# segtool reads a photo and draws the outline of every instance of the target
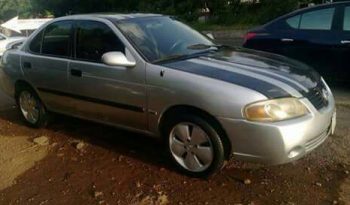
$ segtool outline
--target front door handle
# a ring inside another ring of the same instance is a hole
[[[342,39],[341,44],[350,44],[350,40],[343,40]]]
[[[282,38],[281,41],[284,42],[294,42],[294,39],[286,38]]]
[[[32,68],[31,63],[27,62],[24,62],[23,64],[23,68],[26,69],[31,69]]]
[[[70,72],[72,76],[81,77],[82,77],[82,71],[80,70],[75,69],[71,69]]]

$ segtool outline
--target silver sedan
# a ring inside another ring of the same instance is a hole
[[[163,139],[170,158],[178,168],[187,174],[198,177],[207,176],[220,169],[231,156],[237,159],[274,164],[280,164],[297,160],[317,147],[335,130],[335,102],[331,91],[322,77],[311,68],[299,62],[280,56],[266,53],[214,44],[212,40],[171,17],[151,14],[113,15],[80,15],[57,18],[38,29],[20,48],[10,49],[4,53],[0,70],[0,87],[10,96],[16,99],[19,109],[29,126],[40,127],[47,125],[48,115],[53,112],[60,113],[127,129]]]

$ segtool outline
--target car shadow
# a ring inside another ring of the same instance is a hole
[[[31,130],[31,132],[45,132],[49,134],[59,133],[74,139],[69,141],[82,141],[114,152],[117,154],[133,158],[157,167],[175,171],[175,167],[170,163],[161,140],[144,135],[93,122],[58,114],[53,114],[53,118],[46,128],[42,129],[37,129],[28,128],[17,108],[13,107],[13,108],[0,111],[0,119],[4,120]],[[12,136],[11,130],[7,130],[8,133],[1,133],[4,135]]]

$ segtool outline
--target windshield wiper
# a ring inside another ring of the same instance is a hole
[[[176,54],[175,55],[171,55],[154,61],[151,63],[159,63],[169,61],[180,59],[185,58],[190,55],[186,55]]]
[[[203,54],[212,51],[210,48],[216,48],[218,49],[225,46],[221,45],[214,45],[196,44],[188,47],[198,47],[197,49],[193,48],[191,49],[196,50],[203,50],[198,52],[190,54],[178,54],[167,56],[163,58],[154,61],[151,63],[162,63],[170,61],[185,59],[192,58]],[[207,47],[204,48],[204,46],[205,46]],[[203,47],[202,48],[199,48],[199,47]]]
[[[209,50],[205,50],[205,51],[198,52],[190,54],[177,54],[168,56],[154,61],[151,63],[162,63],[170,61],[180,60],[192,58],[199,56],[205,53],[209,52]]]
[[[210,44],[206,45],[208,44],[195,44],[188,46],[187,49],[196,50],[203,50],[213,48],[218,48],[222,47],[222,45]]]

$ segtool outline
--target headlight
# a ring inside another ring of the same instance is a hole
[[[298,98],[280,98],[282,99],[277,99],[259,102],[251,104],[247,106],[244,111],[245,113],[245,117],[249,120],[253,121],[272,122],[280,121],[299,117],[305,115],[309,113],[309,111],[304,104],[300,102]]]

